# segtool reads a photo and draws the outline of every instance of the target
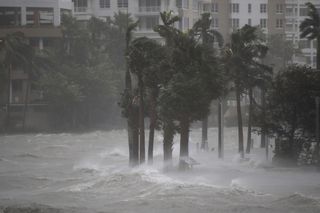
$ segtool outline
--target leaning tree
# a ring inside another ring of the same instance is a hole
[[[263,66],[259,64],[258,59],[264,56],[268,48],[261,42],[256,33],[257,28],[246,25],[238,30],[232,33],[230,43],[226,49],[224,53],[224,58],[225,66],[227,70],[230,75],[233,82],[236,95],[237,110],[238,126],[238,131],[239,153],[241,154],[241,158],[244,158],[244,152],[243,129],[241,107],[241,96],[245,91],[248,84],[248,80],[252,79],[252,67],[259,66]]]
[[[213,29],[212,29],[211,25],[212,21],[210,14],[211,13],[206,13],[202,14],[200,19],[195,23],[191,31],[191,32],[195,38],[208,48],[214,48],[214,43],[217,42],[220,48],[223,44],[223,38],[221,34],[217,31]],[[207,143],[208,137],[208,117],[205,117],[202,122],[202,138],[201,149],[207,150],[208,148],[208,141]]]
[[[166,63],[166,57],[165,48],[154,40],[144,37],[133,40],[130,46],[128,54],[129,58],[129,63],[130,69],[133,74],[137,76],[138,81],[139,99],[139,106],[140,110],[139,115],[140,119],[140,139],[144,139],[144,117],[145,113],[144,106],[146,105],[144,100],[145,98],[145,94],[148,93],[149,106],[150,128],[149,137],[148,158],[148,162],[152,164],[153,158],[153,151],[154,133],[156,126],[158,114],[157,111],[157,102],[159,91],[161,84],[161,77],[163,73],[167,66]],[[144,153],[144,140],[140,145],[140,155]]]
[[[217,62],[213,50],[197,42],[192,33],[186,33],[178,32],[174,38],[174,42],[171,65],[174,72],[166,87],[162,88],[159,99],[160,109],[160,113],[175,120],[179,123],[180,139],[180,168],[184,168],[183,160],[189,156],[189,134],[190,124],[194,121],[201,120],[208,115],[211,100],[219,96],[223,88],[221,80],[220,71],[217,67]]]

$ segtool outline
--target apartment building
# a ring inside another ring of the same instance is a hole
[[[310,2],[314,4],[320,13],[320,0],[285,0],[285,33],[287,40],[292,41],[295,46],[301,50],[304,57],[295,56],[293,60],[297,63],[308,64],[315,68],[316,66],[316,40],[310,41],[306,39],[300,39],[300,31],[299,26],[302,21],[307,18],[308,10],[305,3]]]
[[[320,12],[320,0],[200,0],[199,7],[200,13],[207,12],[211,12],[213,20],[213,28],[219,31],[224,36],[225,40],[228,40],[230,33],[234,30],[242,27],[246,24],[253,26],[258,26],[268,35],[276,34],[283,35],[287,40],[292,41],[295,47],[300,49],[302,53],[295,54],[291,62],[301,64],[307,64],[313,67],[316,67],[316,41],[309,41],[306,39],[301,39],[299,25],[307,16],[308,11],[305,3],[310,2],[314,4]]]
[[[61,21],[61,15],[65,13],[72,13],[73,7],[72,0],[0,0],[0,39],[13,32],[22,32],[28,39],[32,46],[41,50],[42,49],[53,44],[54,40],[61,38],[62,34],[60,27]],[[9,102],[11,114],[12,127],[17,127],[21,124],[24,104],[28,102],[27,124],[28,128],[35,128],[39,129],[44,128],[46,123],[45,114],[43,111],[45,105],[42,101],[42,92],[31,86],[27,88],[28,71],[21,67],[13,66],[11,71],[9,88],[2,94],[0,94],[0,127],[3,120],[3,118],[8,106],[8,100],[7,96],[9,93]],[[28,99],[26,101],[26,91],[30,91]]]
[[[181,17],[181,21],[176,26],[183,30],[189,29],[198,18],[199,16],[199,9],[198,11],[199,0],[74,0],[74,15],[78,20],[83,21],[87,20],[93,16],[101,18],[106,20],[112,18],[114,14],[120,11],[122,12],[131,14],[134,19],[139,19],[139,27],[135,35],[139,37],[140,36],[147,36],[151,38],[160,39],[159,35],[153,31],[153,27],[161,22],[159,14],[162,11],[167,11],[172,10],[173,12]]]

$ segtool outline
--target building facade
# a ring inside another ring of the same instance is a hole
[[[308,14],[308,10],[305,3],[309,2],[313,3],[316,7],[320,14],[320,0],[285,0],[285,31],[286,39],[292,41],[295,47],[300,49],[304,57],[300,57],[296,54],[293,59],[296,63],[306,64],[311,65],[314,69],[316,66],[316,49],[317,45],[316,40],[310,41],[305,38],[303,39],[300,38],[300,31],[299,26],[302,21],[306,18]]]
[[[101,18],[105,20],[110,19],[114,16],[114,14],[119,12],[128,13],[135,19],[139,19],[139,24],[138,29],[135,34],[137,36],[147,36],[151,38],[160,39],[159,35],[153,31],[153,27],[161,22],[159,12],[172,10],[173,12],[181,17],[181,21],[177,25],[178,28],[184,30],[191,28],[193,24],[199,17],[199,13],[198,6],[201,0],[74,0],[74,15],[78,20],[83,21],[89,20],[92,16]]]
[[[316,41],[309,41],[306,39],[301,39],[299,26],[302,21],[307,18],[308,10],[305,3],[310,2],[314,4],[320,13],[320,0],[200,0],[199,7],[200,13],[209,12],[212,14],[213,22],[213,28],[219,31],[224,37],[227,42],[231,32],[236,29],[243,27],[246,24],[253,26],[259,26],[267,36],[275,34],[282,35],[286,40],[291,41],[296,49],[299,49],[292,59],[292,63],[305,64],[315,68],[316,64]]]
[[[72,13],[73,9],[73,4],[71,0],[0,0],[0,39],[5,38],[7,34],[18,32],[22,32],[34,48],[40,49],[53,45],[55,40],[61,38],[62,34],[60,27],[61,21],[61,15],[65,13]],[[26,126],[30,129],[41,129],[46,127],[46,115],[43,109],[46,105],[42,100],[42,92],[27,83],[29,77],[28,75],[29,71],[25,67],[13,66],[11,68],[9,86],[0,96],[0,128],[4,121],[4,115],[10,106],[11,123],[12,128],[18,128],[21,126],[24,107],[27,102],[28,108],[26,123]],[[26,91],[30,91],[27,97]]]

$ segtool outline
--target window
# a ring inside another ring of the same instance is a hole
[[[251,13],[252,11],[252,5],[250,4],[248,4],[248,13]]]
[[[189,0],[176,0],[176,5],[178,8],[182,8],[189,9]]]
[[[159,24],[159,16],[141,16],[139,19],[139,26],[140,30],[153,30],[153,27]]]
[[[198,10],[198,2],[199,4],[198,0],[193,0],[193,8],[194,10]]]
[[[230,5],[230,9],[232,13],[239,13],[239,4],[237,3],[233,3],[231,4]]]
[[[110,0],[100,0],[100,8],[110,8]]]
[[[127,8],[128,6],[128,0],[118,0],[118,8]]]
[[[29,8],[29,6],[26,10],[27,14],[27,25],[53,25],[54,21],[54,17],[53,8]]]
[[[211,11],[214,13],[218,13],[219,8],[217,7],[219,6],[218,3],[214,3],[213,2]]]
[[[74,3],[74,7],[88,7],[88,3],[87,0],[75,0]]]
[[[203,12],[210,12],[212,8],[211,4],[203,4]]]
[[[252,24],[252,20],[250,19],[248,19],[248,25],[251,26]]]
[[[161,1],[159,0],[139,0],[139,8],[140,12],[159,12],[161,7]]]
[[[75,12],[86,12],[88,8],[88,4],[87,0],[75,0],[74,3],[74,8]]]
[[[281,14],[283,13],[283,4],[277,4],[276,7],[276,13]]]
[[[307,49],[311,48],[311,42],[308,40],[300,40],[299,43],[299,48],[302,49]]]
[[[176,5],[178,8],[182,8],[182,0],[176,0]]]
[[[211,4],[203,4],[203,11],[205,12],[209,12],[218,13],[218,3],[213,3]]]
[[[189,0],[183,0],[183,8],[189,9]]]
[[[286,15],[289,16],[293,16],[294,15],[293,8],[286,8]]]
[[[260,4],[260,12],[262,13],[266,13],[267,11],[267,4]]]
[[[211,24],[213,28],[219,28],[219,19],[217,18],[213,18]]]
[[[300,8],[300,16],[308,16],[308,12],[309,12],[308,8]]]
[[[283,19],[277,19],[276,22],[276,28],[283,28]]]
[[[0,7],[0,26],[19,26],[21,23],[21,9],[18,7]]]
[[[232,28],[236,29],[239,28],[239,19],[231,19],[231,24]]]
[[[267,26],[267,19],[260,19],[260,27],[262,28],[266,28]]]

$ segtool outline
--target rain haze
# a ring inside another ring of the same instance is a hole
[[[83,213],[134,213],[138,212],[199,213],[319,213],[320,207],[320,53],[320,0],[80,0],[0,0],[0,213]]]

